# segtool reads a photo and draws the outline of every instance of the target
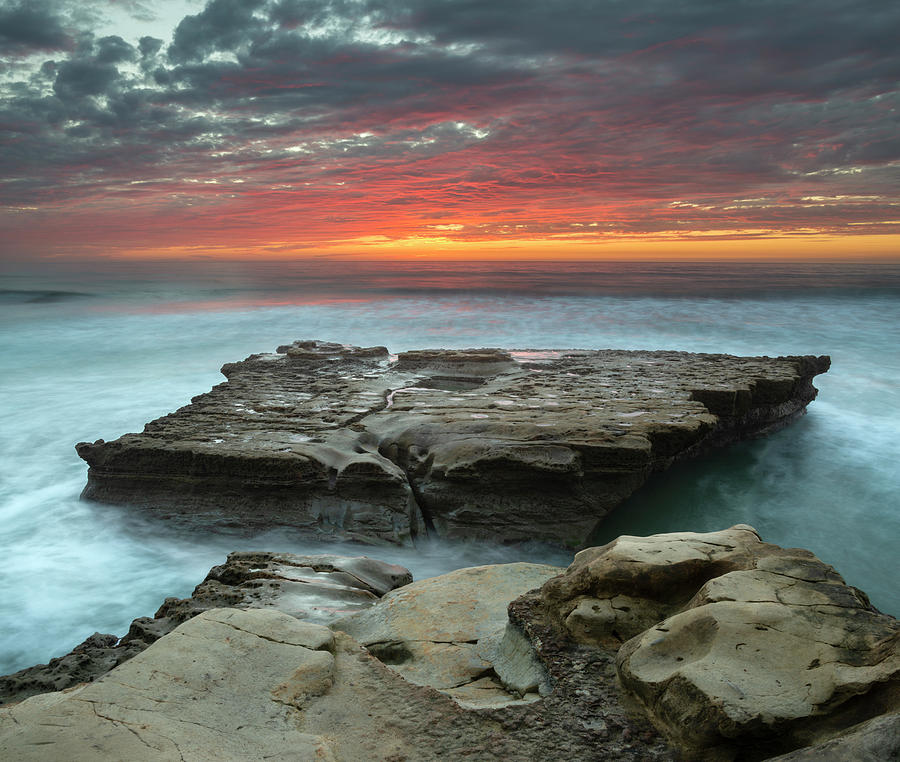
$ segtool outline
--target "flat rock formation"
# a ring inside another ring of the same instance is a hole
[[[390,355],[384,347],[362,348],[304,340],[221,368],[228,380],[178,410],[112,442],[79,443],[76,450],[90,464],[84,498],[146,506],[165,516],[206,523],[288,525],[327,537],[399,542],[422,532],[510,541],[538,538],[573,547],[583,544],[598,522],[656,471],[720,445],[777,429],[801,414],[817,394],[811,379],[829,368],[828,357],[747,358],[662,351],[422,350]]]
[[[325,626],[309,624],[272,610],[213,609],[187,622],[143,652],[94,683],[61,692],[36,696],[0,712],[0,758],[23,761],[52,759],[91,762],[99,760],[144,760],[148,762],[178,760],[334,760],[327,739],[298,729],[297,711],[312,695],[325,693],[331,686],[334,672],[333,635]]]
[[[533,564],[509,564],[465,569],[398,588],[365,609],[323,627],[276,609],[293,606],[289,595],[260,598],[266,609],[206,608],[94,683],[0,707],[0,758],[22,760],[238,760],[257,759],[413,762],[448,759],[507,760],[653,760],[878,762],[900,758],[900,627],[811,553],[764,543],[750,526],[740,525],[719,532],[627,537],[579,553],[566,571]],[[294,564],[239,554],[230,564],[241,587],[257,567],[289,580]]]
[[[272,608],[304,621],[324,624],[360,611],[373,605],[384,593],[412,582],[412,574],[405,568],[366,557],[319,555],[303,556],[287,553],[257,552],[237,552],[229,554],[225,564],[214,567],[187,599],[167,598],[154,616],[135,619],[124,637],[96,632],[68,654],[0,678],[0,704],[15,702],[42,693],[57,691],[94,680],[132,658],[182,623],[209,609],[225,607],[244,609]]]

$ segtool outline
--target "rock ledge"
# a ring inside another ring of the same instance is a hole
[[[77,452],[90,465],[85,499],[147,506],[163,514],[205,523],[288,525],[327,537],[399,542],[422,531],[515,542],[536,537],[572,547],[581,546],[598,522],[657,470],[729,442],[769,432],[794,420],[817,395],[811,379],[829,368],[829,357],[742,357],[662,351],[420,350],[393,356],[383,347],[360,348],[314,341],[299,341],[221,368],[228,380],[174,413],[148,423],[142,433],[127,434],[112,442],[78,443]]]

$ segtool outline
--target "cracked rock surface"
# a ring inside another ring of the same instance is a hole
[[[258,759],[291,760],[333,760],[327,740],[298,729],[296,709],[332,687],[334,664],[332,631],[271,610],[214,609],[200,614],[96,682],[65,691],[35,697],[0,711],[0,758],[12,760],[139,760],[230,761]]]
[[[253,759],[419,762],[452,759],[502,760],[753,761],[766,759],[879,762],[900,757],[900,627],[811,553],[764,543],[750,526],[740,525],[719,532],[627,537],[579,553],[567,571],[528,563],[469,568],[390,591],[377,605],[334,622],[332,629],[269,609],[206,609],[94,683],[0,707],[0,759],[239,761]],[[273,560],[234,554],[233,575],[243,581]],[[392,575],[382,570],[366,578],[390,582]],[[231,577],[218,566],[216,579]]]
[[[22,760],[66,759],[105,762],[128,760],[173,760],[182,762],[245,761],[258,759],[411,762],[464,759],[483,760],[622,760],[626,762],[672,762],[676,755],[644,719],[624,709],[615,684],[613,659],[597,650],[576,646],[578,655],[565,661],[575,678],[569,680],[549,662],[559,687],[540,700],[471,709],[429,686],[412,683],[343,632],[296,620],[273,610],[213,609],[198,615],[98,681],[58,693],[37,696],[0,709],[0,758]],[[419,606],[417,614],[438,624],[451,600],[434,598],[437,608]],[[501,618],[476,612],[471,621],[478,630]],[[570,653],[569,647],[550,642],[541,654]]]
[[[141,505],[190,522],[265,525],[285,524],[324,536],[398,542],[421,532],[512,541],[537,538],[575,547],[583,543],[598,522],[656,471],[712,448],[779,428],[803,412],[816,393],[811,379],[829,368],[829,357],[741,357],[661,351],[421,350],[392,355],[383,347],[360,348],[315,341],[299,341],[221,368],[227,380],[178,410],[112,442],[78,443],[77,450],[90,467],[84,497],[107,502]]]

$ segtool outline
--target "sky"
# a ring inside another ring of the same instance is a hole
[[[325,0],[0,0],[0,259],[305,257],[566,258],[667,257],[900,258],[900,3],[875,0]]]

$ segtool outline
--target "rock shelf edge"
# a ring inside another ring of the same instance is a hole
[[[138,505],[164,517],[200,523],[251,526],[288,525],[321,537],[397,543],[424,533],[512,542],[537,538],[569,547],[581,547],[597,524],[655,472],[720,446],[777,430],[802,414],[818,393],[811,380],[831,366],[828,356],[752,357],[660,351],[586,350],[416,350],[393,355],[384,347],[363,348],[318,341],[300,341],[222,367],[227,380],[182,408],[114,441],[80,442],[75,448],[90,467],[83,498],[109,503]]]

